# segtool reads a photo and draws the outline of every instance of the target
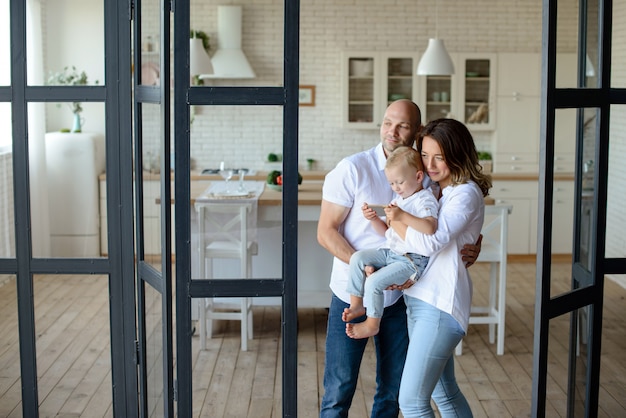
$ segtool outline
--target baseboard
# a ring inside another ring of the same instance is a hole
[[[506,260],[510,263],[536,263],[536,254],[509,254]],[[552,254],[551,261],[557,263],[571,263],[572,259],[571,254]]]

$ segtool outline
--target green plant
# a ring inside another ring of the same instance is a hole
[[[67,66],[60,72],[50,73],[47,82],[50,85],[88,85],[88,77],[85,71],[78,72],[75,66]],[[74,102],[69,105],[73,113],[80,113],[83,109],[80,102]],[[98,80],[96,80],[94,84],[98,84]]]
[[[492,160],[492,156],[490,152],[484,151],[479,151],[478,154],[478,159],[484,161]]]

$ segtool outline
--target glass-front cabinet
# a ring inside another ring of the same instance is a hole
[[[415,101],[421,108],[424,122],[443,117],[451,117],[466,123],[471,130],[493,130],[495,126],[495,97],[496,63],[495,54],[451,54],[455,67],[455,74],[450,76],[416,76],[416,69],[420,55],[409,52],[386,53],[362,51],[358,52],[347,52],[343,54],[344,93],[342,121],[344,128],[359,129],[378,129],[386,106],[393,101],[405,98]]]
[[[457,118],[453,108],[453,101],[457,99],[452,76],[424,76],[424,86],[423,90],[425,96],[422,102],[426,104],[420,106],[422,110],[424,123],[439,118],[446,117]]]
[[[460,99],[462,107],[460,116],[471,130],[492,130],[494,126],[495,94],[495,56],[476,55],[468,56],[462,55],[459,59],[459,76],[462,80],[460,93],[463,95]]]
[[[495,95],[496,67],[495,54],[458,54],[451,54],[455,67],[455,74],[448,76],[420,76],[419,85],[419,98],[418,103],[423,112],[424,123],[438,118],[447,117],[459,120],[466,124],[470,130],[475,131],[493,130],[495,126]]]
[[[413,100],[414,96],[415,76],[414,78],[415,64],[415,59],[410,57],[385,56],[382,60],[383,64],[386,68],[386,77],[383,79],[385,95],[388,104],[396,100],[405,99]]]
[[[347,81],[345,90],[346,100],[344,100],[346,113],[344,117],[344,123],[353,127],[369,128],[375,124],[375,116],[378,109],[377,100],[377,87],[378,81],[377,60],[373,55],[361,54],[350,55],[344,60],[344,64],[348,67],[343,71],[347,76]]]
[[[346,52],[343,57],[344,91],[343,124],[345,128],[358,129],[379,129],[385,108],[390,102],[405,98],[415,101],[416,93],[416,77],[414,73],[416,64],[415,55],[402,53]]]

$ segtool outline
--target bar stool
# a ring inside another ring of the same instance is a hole
[[[512,211],[512,205],[486,205],[485,210],[485,222],[481,232],[483,236],[481,249],[477,262],[490,262],[489,300],[487,306],[472,306],[469,320],[469,324],[489,324],[489,341],[493,344],[495,340],[497,325],[497,354],[501,356],[504,352],[506,298],[507,243],[508,237],[508,216]],[[462,355],[462,341],[456,347],[456,355]]]
[[[213,272],[212,265],[213,259],[240,259],[240,272],[243,278],[251,277],[252,256],[258,253],[258,242],[249,240],[248,217],[252,209],[252,203],[210,202],[195,203],[198,214],[199,238],[199,278],[211,278]],[[248,339],[253,339],[253,328],[252,299],[247,297],[239,298],[204,298],[199,305],[199,321],[201,348],[206,349],[206,336],[212,337],[213,320],[237,320],[241,322],[241,350],[246,352]]]

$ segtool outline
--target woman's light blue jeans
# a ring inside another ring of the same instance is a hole
[[[410,341],[401,382],[399,398],[400,408],[405,418],[424,417],[435,417],[430,402],[432,396],[442,417],[472,417],[472,413],[466,399],[458,387],[454,373],[454,349],[465,334],[458,322],[450,315],[421,300],[405,295],[405,302],[407,306],[407,321]]]

